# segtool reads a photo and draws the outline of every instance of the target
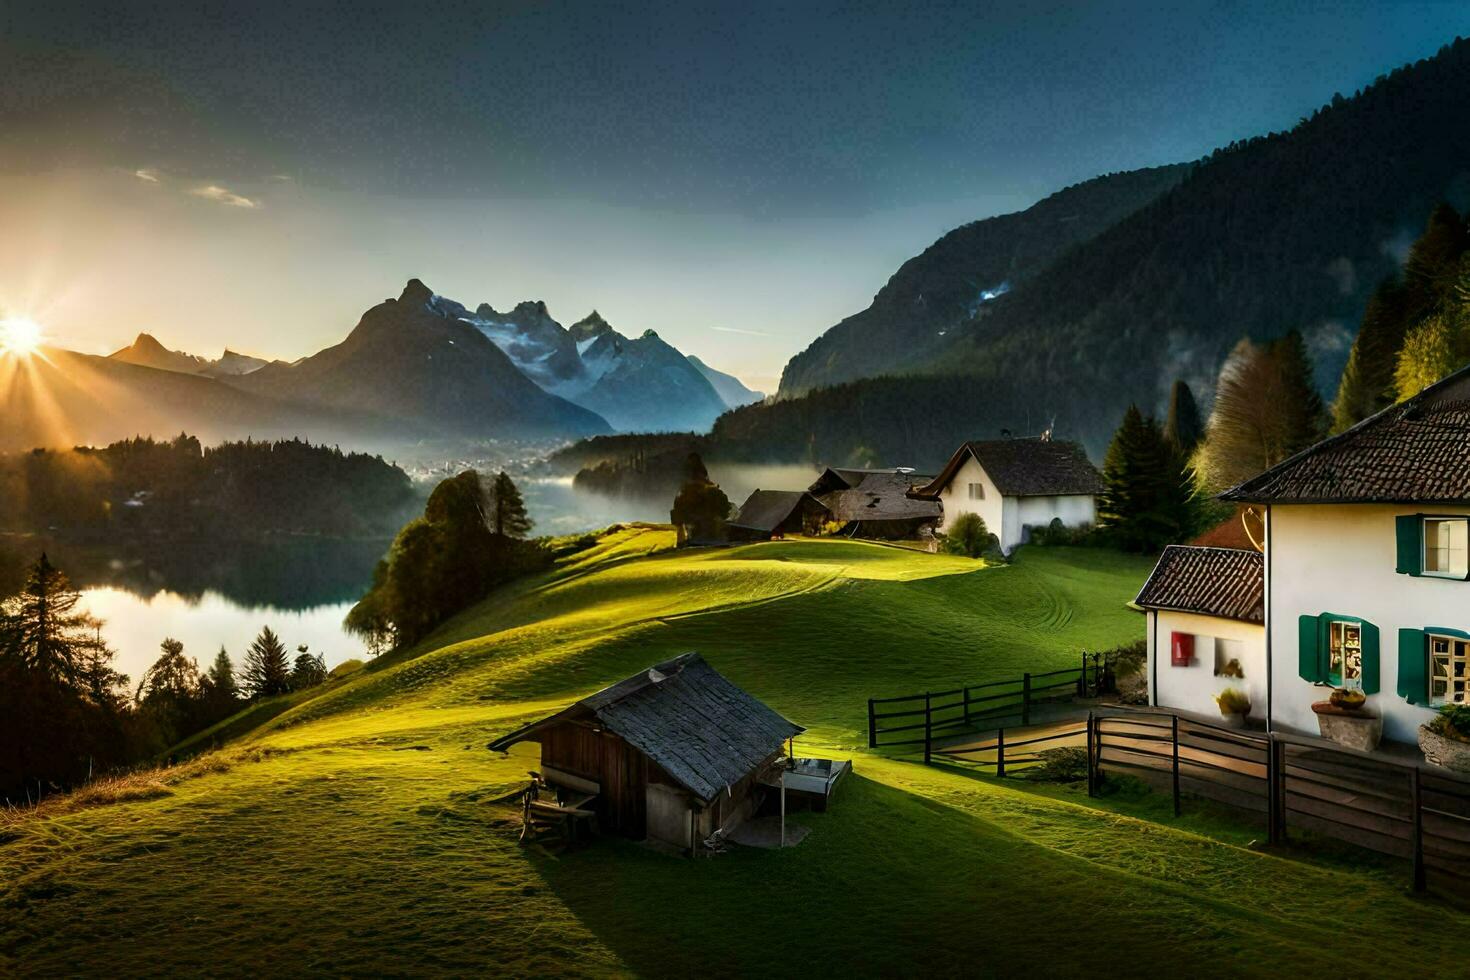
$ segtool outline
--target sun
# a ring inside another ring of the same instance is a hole
[[[39,324],[25,316],[5,319],[0,319],[0,353],[10,354],[25,357],[35,352],[41,345],[43,337]]]

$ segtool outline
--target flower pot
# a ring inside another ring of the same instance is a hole
[[[1450,738],[1432,730],[1428,725],[1420,725],[1418,731],[1418,741],[1426,761],[1437,766],[1459,772],[1470,772],[1470,743]]]
[[[1246,726],[1247,713],[1237,712],[1226,713],[1222,712],[1222,721],[1224,726],[1230,728],[1241,729]]]
[[[1371,752],[1378,748],[1382,735],[1382,718],[1360,707],[1345,707],[1326,701],[1312,704],[1312,709],[1317,717],[1321,737],[1346,747]]]

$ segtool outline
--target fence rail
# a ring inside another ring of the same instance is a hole
[[[1028,725],[1037,704],[1096,694],[1104,683],[1106,666],[1101,655],[1082,652],[1080,666],[1041,673],[1025,673],[1021,677],[911,695],[868,699],[868,744],[870,748],[898,748],[924,746],[925,762],[931,759],[937,740],[996,727],[1001,719],[1019,718],[1022,725]]]

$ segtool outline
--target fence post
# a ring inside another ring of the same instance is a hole
[[[1413,891],[1422,892],[1426,890],[1426,879],[1423,849],[1423,826],[1420,770],[1416,767],[1410,770],[1412,819],[1413,873]]]
[[[1084,648],[1081,653],[1081,666],[1079,674],[1077,696],[1080,698],[1086,698],[1088,694],[1087,687],[1087,654]]]
[[[1273,734],[1268,733],[1266,748],[1266,775],[1268,794],[1268,843],[1273,846],[1279,844],[1280,810],[1280,800],[1278,791],[1277,754],[1276,741]]]
[[[1004,752],[1005,748],[1004,735],[1004,728],[998,729],[997,756],[997,777],[1004,777],[1005,773],[1005,761]]]
[[[877,734],[875,702],[871,697],[868,701],[868,734],[869,732],[868,744],[869,748],[877,748]]]
[[[1023,684],[1022,727],[1029,725],[1031,692],[1031,674],[1027,672],[1023,674]]]
[[[932,719],[931,694],[926,691],[925,702],[924,764],[930,764],[932,752]]]
[[[1090,711],[1087,718],[1087,787],[1089,797],[1094,797],[1096,793],[1096,776],[1097,766],[1095,752],[1096,734],[1095,736],[1096,723],[1094,712]]]
[[[1179,757],[1178,714],[1171,715],[1172,725],[1172,780],[1174,815],[1177,817],[1181,815],[1180,788]]]

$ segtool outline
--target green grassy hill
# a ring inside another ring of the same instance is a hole
[[[1150,562],[1098,550],[1024,550],[1014,564],[999,567],[874,544],[814,540],[675,554],[667,529],[627,528],[567,560],[553,573],[486,600],[417,648],[377,662],[307,697],[279,703],[222,726],[236,740],[177,769],[130,780],[0,825],[0,973],[268,973],[749,975],[757,972],[1039,974],[1184,972],[1277,973],[1286,969],[1368,974],[1450,960],[1465,916],[1432,906],[1439,928],[1425,928],[1431,908],[1404,895],[1397,870],[1313,862],[1245,847],[1253,833],[1199,815],[1152,822],[1099,808],[1082,797],[869,754],[862,746],[866,697],[1072,665],[1080,648],[1116,645],[1141,635],[1142,618],[1124,607]],[[534,744],[497,757],[483,747],[492,736],[649,664],[692,649],[810,731],[798,748],[854,758],[856,772],[828,813],[798,815],[814,832],[799,848],[684,862],[619,839],[561,855],[516,846],[517,813],[487,802],[522,784],[537,758]]]

